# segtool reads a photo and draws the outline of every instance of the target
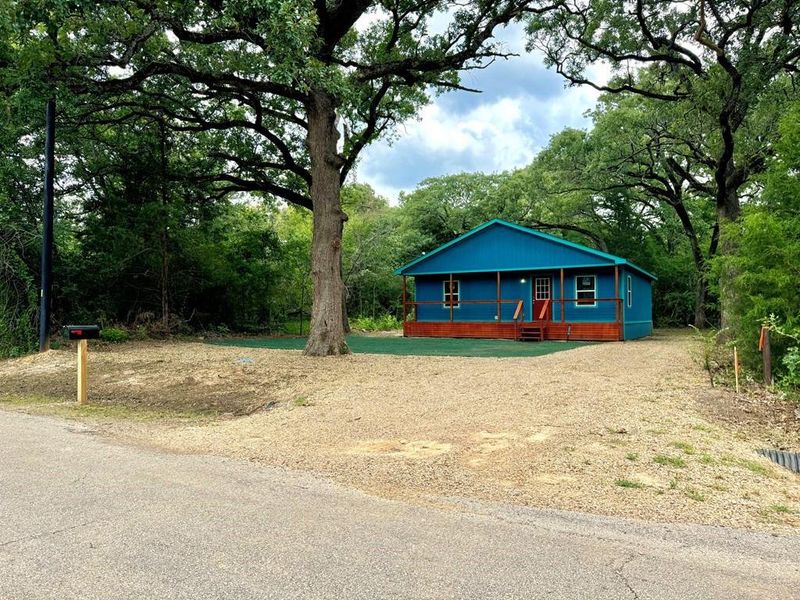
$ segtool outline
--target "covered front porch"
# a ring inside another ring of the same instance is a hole
[[[615,341],[623,339],[622,316],[622,300],[619,296],[619,267],[592,270],[554,269],[439,274],[416,277],[414,299],[406,277],[403,277],[403,336],[418,337],[489,338],[523,340],[564,340]],[[591,296],[578,289],[579,276],[591,279]]]

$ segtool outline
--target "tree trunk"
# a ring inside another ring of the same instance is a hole
[[[162,230],[161,237],[161,302],[162,324],[165,332],[169,332],[170,328],[169,286],[169,266],[168,233],[165,225]]]
[[[345,334],[349,334],[351,331],[351,329],[347,312],[347,302],[348,292],[347,287],[343,284],[342,288],[343,292],[342,307],[343,331],[344,329]],[[342,278],[344,282],[343,269],[343,265],[340,265],[340,273],[342,273]],[[342,257],[340,252],[340,262]]]
[[[345,338],[344,313],[344,286],[341,273],[341,259],[343,226],[346,216],[341,209],[340,190],[340,172],[343,162],[337,151],[336,107],[333,97],[327,92],[317,89],[310,92],[307,105],[308,129],[307,141],[311,164],[311,197],[313,205],[313,226],[311,266],[313,286],[313,302],[309,336],[304,354],[312,356],[323,356],[349,353]]]
[[[728,184],[718,192],[717,203],[717,212],[720,229],[719,240],[719,251],[724,260],[734,256],[737,250],[735,242],[731,237],[727,227],[739,218],[741,210],[736,186]],[[727,330],[726,334],[723,334],[723,339],[735,335],[738,329],[738,319],[736,313],[737,296],[735,286],[735,281],[739,274],[738,270],[730,260],[725,260],[720,273],[719,287],[720,293],[719,301],[720,305],[720,324],[722,330]]]
[[[721,153],[717,161],[714,176],[716,187],[716,207],[720,234],[719,241],[719,252],[724,259],[729,259],[736,254],[736,246],[726,227],[739,219],[741,209],[738,194],[739,187],[746,179],[746,173],[742,168],[737,169],[734,160],[735,133],[741,123],[747,107],[735,103],[742,83],[737,81],[731,96],[719,117],[722,145]],[[724,339],[736,334],[738,327],[736,315],[736,292],[734,284],[739,273],[730,260],[726,260],[720,273],[719,288],[719,295],[721,330],[729,330],[723,335]]]
[[[707,322],[706,311],[706,305],[708,287],[707,270],[707,262],[704,256],[690,215],[683,202],[683,197],[679,185],[675,185],[676,195],[669,204],[675,211],[682,225],[685,234],[689,240],[691,246],[694,265],[697,272],[697,281],[695,291],[694,326],[698,328],[704,328]],[[717,246],[712,243],[709,253],[710,259]]]
[[[707,291],[708,287],[706,273],[703,271],[699,271],[695,291],[694,327],[701,329],[705,327],[707,322],[706,309]]]

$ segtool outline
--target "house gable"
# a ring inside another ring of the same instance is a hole
[[[410,275],[499,271],[532,270],[537,269],[606,266],[626,263],[623,259],[577,244],[500,220],[493,220],[475,229],[398,269],[397,274]]]

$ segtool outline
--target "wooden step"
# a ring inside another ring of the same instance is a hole
[[[518,340],[523,341],[543,341],[544,337],[544,332],[542,326],[524,326],[519,328],[518,335]]]

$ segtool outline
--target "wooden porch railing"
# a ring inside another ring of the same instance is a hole
[[[490,304],[499,306],[503,304],[513,304],[517,306],[512,320],[516,321],[519,315],[524,315],[524,301],[520,299],[506,300],[493,300],[461,300],[457,302],[434,300],[426,301],[408,300],[404,301],[404,315],[407,315],[406,320],[410,316],[412,321],[417,321],[418,312],[417,307],[420,305],[437,305],[450,310],[450,316],[449,321],[454,321],[453,309],[465,305],[479,305]],[[502,310],[496,311],[496,322],[502,322]]]
[[[589,311],[598,309],[605,303],[614,305],[614,313],[613,322],[622,322],[622,298],[601,298],[589,299],[567,298],[557,298],[547,301],[552,303],[553,307],[552,314],[550,321],[557,322],[566,322],[566,310],[567,305],[572,304],[571,310],[585,310]]]
[[[603,304],[615,304],[613,321],[621,322],[623,298],[596,298],[589,303],[588,299],[566,298],[557,298],[548,300],[533,318],[538,321],[566,322],[565,311],[567,305],[572,304],[571,310],[588,310],[596,309]],[[408,300],[404,302],[404,314],[413,321],[417,320],[417,307],[421,305],[439,305],[446,309],[456,308],[465,305],[496,305],[511,304],[517,306],[511,321],[524,321],[524,301],[520,299],[493,300],[463,300],[451,303],[447,301],[433,300],[426,301]],[[502,311],[496,313],[496,321],[502,322]],[[552,313],[549,319],[544,318],[552,305]],[[448,321],[454,321],[453,310]]]

